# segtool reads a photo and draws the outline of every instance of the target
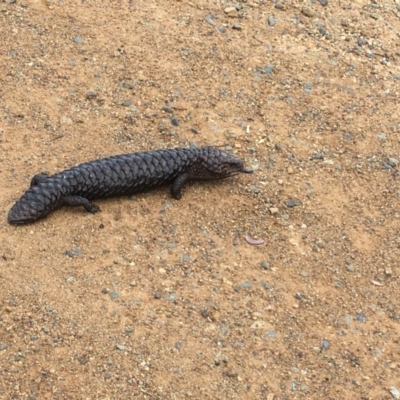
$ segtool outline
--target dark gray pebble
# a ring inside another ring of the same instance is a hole
[[[158,292],[157,291],[154,295],[154,298],[157,299],[161,299],[161,294]]]
[[[289,199],[285,201],[286,206],[292,208],[300,205],[300,202],[297,200],[293,199]]]
[[[365,323],[366,321],[366,317],[364,313],[356,313],[356,320],[359,322]]]
[[[266,261],[262,261],[261,264],[261,268],[265,270],[269,269],[270,267],[269,263]]]
[[[93,91],[88,91],[86,94],[86,99],[93,99],[98,95]]]
[[[69,250],[64,253],[64,254],[72,258],[73,257],[75,256],[74,252],[73,252]]]
[[[107,294],[109,291],[109,289],[105,288],[103,288],[101,292],[104,294]]]
[[[171,106],[166,105],[162,107],[162,110],[168,113],[172,113],[174,112],[173,108],[169,107]]]
[[[207,309],[201,309],[201,314],[204,318],[208,318],[209,317],[209,313]]]
[[[176,342],[175,344],[175,348],[178,350],[180,350],[182,347],[182,343],[180,342]]]
[[[175,118],[172,118],[171,121],[172,125],[177,126],[179,126],[179,120]]]

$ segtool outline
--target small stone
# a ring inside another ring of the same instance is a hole
[[[389,159],[388,157],[387,163],[393,167],[395,167],[399,164],[399,160],[395,158],[390,157]]]
[[[101,292],[104,294],[105,294],[109,293],[109,289],[107,288],[103,288]]]
[[[178,350],[180,350],[182,347],[182,343],[180,342],[176,342],[175,344],[175,348]]]
[[[125,346],[122,344],[117,344],[116,347],[117,349],[123,351],[121,350],[125,350]]]
[[[326,350],[330,347],[330,343],[328,342],[329,341],[323,340],[321,344],[321,348],[322,350]]]
[[[300,274],[302,277],[307,277],[308,275],[309,274],[305,271],[301,271]]]
[[[280,10],[284,10],[284,5],[279,1],[278,0],[275,4],[275,8],[279,9]]]
[[[212,26],[215,26],[216,25],[214,20],[213,17],[214,16],[209,15],[207,16],[206,16],[204,20],[209,24]]]
[[[355,270],[354,266],[353,265],[350,265],[346,266],[346,269],[350,272],[354,272]]]
[[[5,350],[8,346],[8,344],[3,342],[4,343],[0,343],[0,350]]]
[[[343,319],[344,324],[348,326],[352,322],[353,318],[351,315],[347,314],[346,314]]]
[[[386,134],[381,132],[382,133],[377,134],[378,139],[382,140],[386,140],[387,138]]]
[[[303,6],[301,12],[302,10],[303,15],[307,16],[308,17],[313,17],[315,16],[315,12],[310,8],[306,6]]]
[[[175,118],[171,119],[171,121],[172,125],[177,126],[179,126],[179,120]]]
[[[356,320],[359,322],[365,323],[366,321],[366,317],[364,313],[356,313]]]
[[[131,105],[132,103],[133,102],[129,99],[128,99],[124,101],[123,100],[122,106],[127,107]]]
[[[400,399],[400,391],[395,387],[389,387],[389,390],[392,396],[396,399]]]
[[[262,261],[261,264],[261,268],[265,270],[268,270],[270,268],[270,264],[266,261]]]
[[[287,171],[289,175],[290,174],[293,174],[294,172],[293,168],[291,167],[289,167]]]
[[[242,287],[246,288],[250,288],[252,287],[252,283],[249,281],[244,281],[246,282],[242,282],[241,285]]]
[[[86,99],[93,99],[98,95],[93,91],[88,91],[86,94]]]
[[[224,10],[224,11],[226,14],[230,14],[230,16],[235,16],[236,13],[237,15],[237,11],[235,7],[231,6],[230,7],[226,7]]]
[[[286,206],[290,208],[292,208],[300,205],[300,202],[297,200],[293,199],[289,199],[285,201]]]
[[[161,294],[158,292],[157,291],[154,295],[154,298],[157,299],[161,299]]]
[[[71,283],[76,279],[72,276],[69,276],[70,277],[67,277],[66,281],[67,283]]]
[[[276,20],[273,16],[269,16],[268,19],[268,25],[271,26],[275,26],[276,24]]]
[[[320,4],[323,6],[326,6],[328,4],[328,0],[320,0]]]
[[[161,274],[165,274],[166,272],[167,271],[163,268],[159,268],[159,273]]]
[[[60,125],[64,126],[67,125],[72,125],[73,123],[72,119],[66,116],[61,116],[60,119]]]
[[[389,276],[392,275],[392,271],[390,267],[389,267],[385,269],[385,274]]]
[[[240,30],[242,30],[242,26],[239,24],[237,23],[233,25],[232,28],[234,30],[242,31]]]
[[[271,207],[269,210],[271,214],[271,215],[275,215],[278,214],[279,210],[279,209],[275,207]]]
[[[133,279],[130,283],[130,286],[134,287],[137,286],[137,282],[134,280]]]
[[[83,44],[84,42],[84,40],[79,36],[75,36],[77,37],[74,37],[73,41],[78,44]]]
[[[111,299],[113,299],[113,300],[118,298],[119,296],[119,292],[117,291],[112,291],[110,294]]]

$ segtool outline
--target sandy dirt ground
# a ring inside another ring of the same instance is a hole
[[[0,337],[0,399],[364,399],[400,399],[400,326],[399,253],[400,37],[400,0],[385,0],[251,0],[234,2],[214,0],[70,0],[1,0],[0,5]],[[31,176],[42,171],[54,173],[88,160],[135,151],[220,144],[243,159],[256,172],[219,182],[189,184],[180,201],[172,199],[167,188],[131,197],[96,201],[102,211],[94,216],[79,208],[61,208],[37,223],[20,227],[7,224],[7,211],[29,186]],[[245,234],[265,242],[257,246],[246,243]]]

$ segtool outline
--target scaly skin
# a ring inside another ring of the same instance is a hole
[[[172,184],[171,193],[174,198],[180,199],[183,186],[187,181],[221,179],[242,173],[249,173],[253,171],[245,169],[241,160],[235,156],[213,147],[203,147],[194,149],[182,148],[171,149],[121,155],[84,163],[51,176],[40,174],[34,176],[31,182],[31,186],[13,206],[8,215],[8,222],[12,224],[26,224],[45,217],[53,210],[63,205],[82,206],[89,212],[94,213],[100,210],[98,206],[92,204],[90,200],[123,195],[128,195],[149,190],[167,184]]]

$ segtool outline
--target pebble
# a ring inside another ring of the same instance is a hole
[[[78,44],[83,44],[84,42],[84,40],[79,36],[75,36],[77,37],[74,37],[73,41]]]
[[[175,118],[172,118],[171,121],[172,125],[177,126],[179,126],[179,120]]]
[[[366,317],[364,313],[356,313],[356,320],[359,322],[365,323],[366,321]]]
[[[261,264],[261,268],[265,270],[268,270],[270,268],[270,264],[266,261],[262,261]]]
[[[117,349],[123,351],[121,350],[125,350],[125,346],[122,344],[117,344],[116,347]]]
[[[71,283],[76,279],[72,276],[69,276],[70,277],[67,277],[66,281],[67,283]]]
[[[315,16],[315,12],[310,8],[306,6],[304,6],[301,11],[303,15],[307,16],[308,17],[313,17]]]
[[[400,393],[399,389],[398,389],[395,387],[389,387],[389,390],[392,395],[395,399],[400,399]]]
[[[209,24],[212,26],[215,26],[216,25],[214,20],[213,17],[214,16],[209,15],[207,16],[206,16],[204,20]]]
[[[86,94],[86,99],[93,99],[98,95],[93,91],[88,91]]]
[[[236,23],[232,26],[233,31],[234,30],[238,30],[240,31],[242,30],[242,26],[240,24]]]
[[[5,350],[8,346],[8,344],[3,342],[4,343],[0,343],[0,350]]]
[[[275,207],[271,207],[269,210],[271,214],[271,215],[275,215],[278,214],[279,210],[279,209]]]
[[[347,314],[346,314],[343,319],[344,324],[348,326],[352,322],[353,318],[351,315]]]
[[[123,100],[122,106],[127,107],[131,105],[132,104],[132,100],[128,99],[124,101]]]
[[[276,20],[273,16],[269,16],[268,19],[268,25],[271,26],[275,26],[276,24]]]
[[[103,288],[101,292],[104,294],[107,294],[109,291],[109,289],[107,288]]]
[[[326,350],[330,347],[330,343],[328,342],[329,341],[323,340],[321,344],[321,348],[322,350]]]
[[[278,0],[275,4],[275,8],[282,10],[284,9],[284,5],[279,1]]]
[[[119,296],[119,292],[117,291],[112,291],[110,294],[111,299],[117,299]]]
[[[130,286],[134,287],[137,286],[137,282],[134,280],[133,279],[130,283]]]
[[[386,140],[387,138],[386,134],[384,133],[381,133],[377,134],[378,139],[382,140]]]
[[[231,6],[224,8],[224,12],[227,14],[231,14],[229,15],[234,16],[237,12],[236,7]]]
[[[291,199],[289,199],[285,201],[286,206],[292,208],[300,205],[300,202],[297,200]]]
[[[354,272],[355,270],[354,266],[353,265],[349,265],[345,268],[350,272]]]
[[[275,67],[271,65],[267,65],[269,66],[266,66],[260,69],[260,72],[263,74],[271,74],[273,72],[274,68]]]
[[[393,167],[395,167],[399,164],[399,160],[395,158],[390,157],[389,159],[388,157],[387,163]]]
[[[162,111],[164,111],[168,113],[172,113],[174,112],[173,108],[167,105],[166,105],[162,107]]]
[[[63,126],[68,125],[72,125],[73,123],[72,119],[66,116],[61,116],[60,119],[60,124]]]
[[[180,342],[176,342],[175,344],[175,348],[178,350],[180,350],[182,347],[182,343]]]
[[[324,6],[326,6],[328,4],[328,0],[320,0],[320,4]]]
[[[246,282],[242,282],[241,285],[242,287],[246,288],[250,288],[252,287],[252,283],[249,281],[244,281]]]
[[[158,292],[157,291],[154,295],[154,298],[157,299],[161,299],[161,294]]]

